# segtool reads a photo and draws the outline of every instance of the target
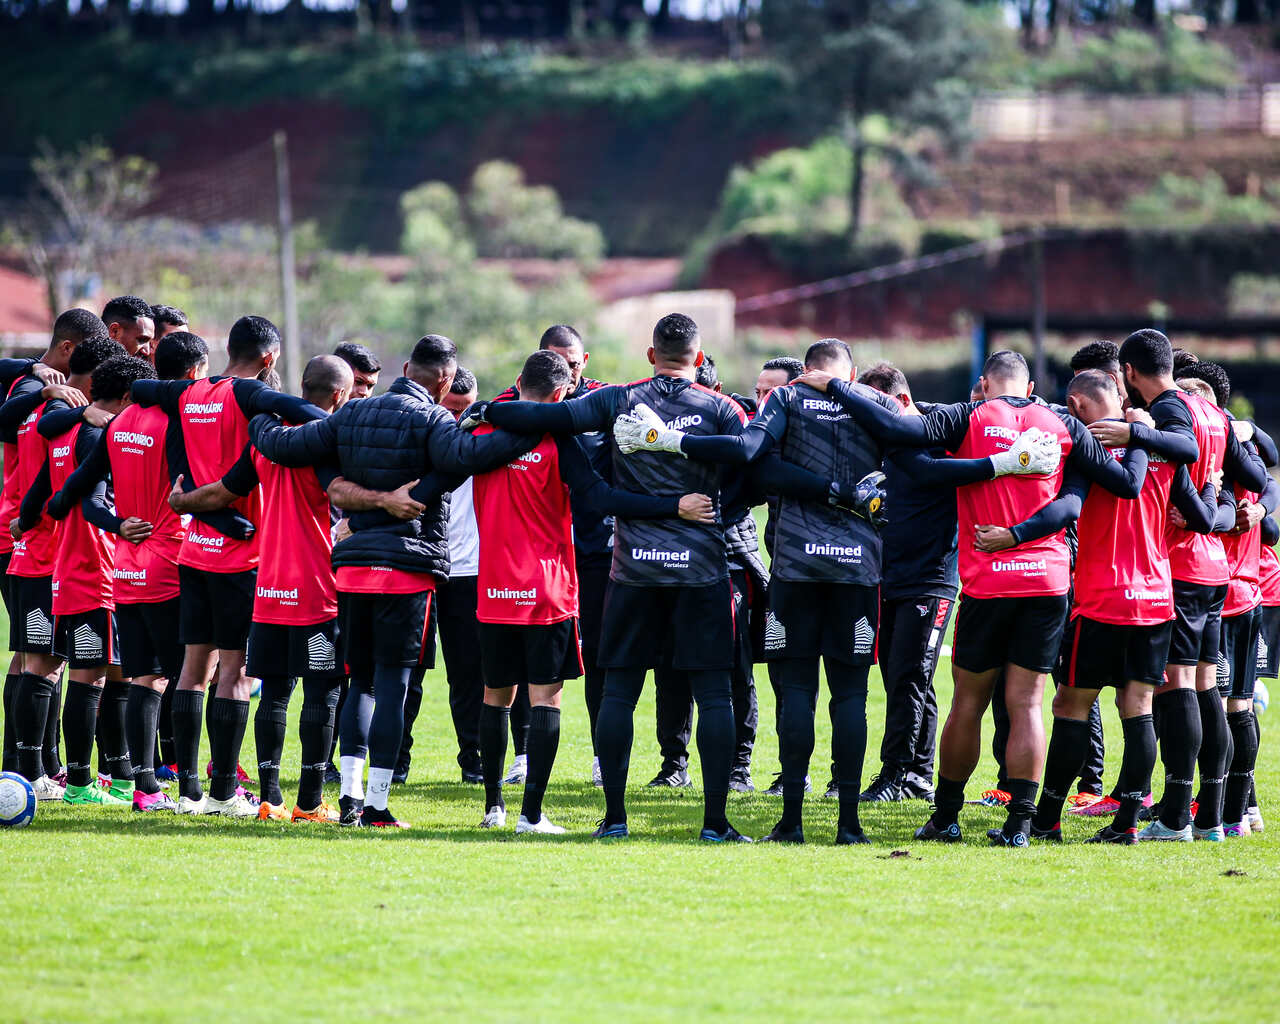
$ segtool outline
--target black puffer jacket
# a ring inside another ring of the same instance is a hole
[[[477,437],[460,430],[449,412],[434,402],[422,386],[402,376],[381,396],[348,403],[329,418],[290,428],[269,416],[257,416],[250,424],[250,438],[264,456],[284,466],[336,464],[343,477],[368,489],[390,492],[418,478],[427,486],[415,489],[415,495],[428,507],[419,519],[404,523],[381,513],[362,513],[352,518],[353,535],[334,547],[333,566],[385,566],[415,572],[429,572],[442,581],[449,576],[447,475],[465,476],[495,468],[531,448],[536,440],[500,431]],[[440,481],[440,487],[429,487],[432,480]]]

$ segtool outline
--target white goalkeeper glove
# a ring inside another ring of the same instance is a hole
[[[618,415],[614,425],[614,438],[623,454],[631,454],[638,451],[667,452],[684,456],[680,442],[684,435],[682,431],[667,428],[660,417],[646,404],[638,403],[631,412]]]
[[[1057,469],[1061,458],[1061,444],[1053,433],[1045,432],[1033,427],[1021,433],[1008,450],[990,457],[997,477],[1011,474],[1020,475],[1049,475]]]

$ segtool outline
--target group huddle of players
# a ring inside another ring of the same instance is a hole
[[[849,346],[832,338],[764,365],[753,399],[722,394],[692,319],[671,313],[654,326],[647,379],[612,387],[584,376],[588,353],[573,327],[550,327],[511,389],[484,403],[449,338],[422,337],[387,391],[374,395],[380,364],[359,344],[309,360],[296,398],[278,389],[279,331],[263,317],[243,316],[228,333],[226,370],[210,377],[210,350],[178,310],[125,295],[97,315],[78,308],[61,314],[40,360],[0,360],[4,596],[14,657],[4,683],[4,767],[28,777],[41,800],[187,814],[407,828],[387,806],[392,783],[406,777],[413,722],[440,632],[463,780],[484,784],[483,828],[505,827],[504,779],[525,782],[516,833],[561,834],[542,807],[558,748],[562,684],[582,676],[605,811],[594,835],[623,838],[635,709],[647,672],[655,671],[664,766],[651,785],[683,785],[694,706],[704,791],[703,841],[747,841],[727,819],[727,793],[748,790],[757,714],[752,664],[765,661],[775,694],[783,814],[764,841],[800,843],[822,662],[829,691],[837,844],[866,844],[859,804],[922,797],[935,806],[916,838],[957,843],[964,788],[978,761],[982,719],[994,699],[1005,825],[988,833],[997,846],[1061,840],[1060,815],[1093,745],[1099,691],[1115,687],[1125,741],[1118,785],[1093,805],[1115,813],[1093,841],[1222,839],[1261,826],[1251,783],[1259,739],[1251,703],[1259,666],[1273,676],[1280,574],[1275,555],[1275,444],[1251,423],[1231,419],[1225,371],[1175,350],[1154,329],[1080,350],[1064,408],[1036,398],[1025,361],[1010,351],[991,355],[970,403],[917,406],[902,372],[884,363],[857,377]],[[868,673],[879,659],[888,702],[880,771],[863,790]],[[291,813],[278,780],[291,694],[301,678],[301,774]],[[932,675],[955,606],[952,706],[937,745]],[[262,682],[254,727],[259,795],[239,765],[254,679]],[[1050,674],[1058,684],[1047,756],[1041,705]],[[1158,806],[1150,798],[1158,739],[1167,776]],[[765,570],[751,508],[768,504]],[[509,731],[517,734],[517,764],[504,776]],[[337,808],[323,799],[326,780],[340,783]],[[211,761],[197,763],[206,727]]]

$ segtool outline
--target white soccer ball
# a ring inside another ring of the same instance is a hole
[[[34,790],[30,782],[21,775],[11,772],[2,772],[0,776],[0,827],[9,828],[21,828],[29,824],[35,815],[37,803]]]
[[[1253,699],[1254,715],[1260,715],[1265,712],[1269,703],[1269,691],[1264,681],[1258,680],[1255,684]]]

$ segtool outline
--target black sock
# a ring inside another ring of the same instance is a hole
[[[263,677],[260,701],[254,720],[255,744],[260,786],[260,799],[271,804],[282,804],[284,799],[279,784],[280,763],[284,746],[287,727],[288,704],[295,681],[288,677]]]
[[[51,777],[58,775],[62,769],[59,751],[59,742],[61,731],[61,712],[64,696],[63,680],[60,675],[53,688],[52,696],[49,702],[45,719],[42,753],[44,773]]]
[[[214,800],[230,800],[236,793],[238,759],[248,721],[249,702],[232,700],[214,697],[210,720],[214,728],[210,736],[210,742],[213,768],[210,794]]]
[[[736,745],[736,728],[733,715],[731,674],[727,670],[694,670],[687,674],[697,709],[696,739],[703,781],[704,801],[703,828],[722,833],[728,829],[727,810],[728,789]]]
[[[958,823],[958,816],[964,804],[964,782],[948,779],[939,772],[935,794],[935,809],[931,819],[938,828],[945,828],[950,825]]]
[[[782,829],[795,829],[802,825],[805,778],[808,772],[815,743],[814,732],[814,702],[818,686],[818,664],[816,659],[787,659],[772,663],[782,697],[778,728],[778,741],[782,772],[783,814],[777,826]]]
[[[303,677],[304,699],[300,714],[299,731],[302,761],[298,794],[298,807],[310,811],[321,803],[324,777],[329,761],[341,683],[336,677]]]
[[[1142,715],[1122,720],[1124,743],[1122,762],[1116,790],[1120,806],[1112,823],[1112,828],[1117,831],[1126,831],[1136,828],[1139,810],[1150,787],[1150,779],[1156,760],[1156,741],[1152,715]]]
[[[1160,750],[1165,769],[1165,787],[1160,803],[1160,822],[1168,828],[1180,831],[1189,824],[1191,795],[1202,736],[1201,717],[1194,690],[1176,689],[1156,696],[1152,705],[1159,708]]]
[[[108,776],[115,782],[133,782],[132,761],[127,736],[127,705],[131,686],[127,682],[108,680],[102,692],[98,716],[98,738],[101,760],[105,760]]]
[[[839,810],[838,827],[855,833],[861,831],[858,813],[862,771],[867,741],[866,709],[868,666],[856,666],[826,660],[826,672],[831,698],[830,710],[833,733],[834,778],[838,781]]]
[[[66,747],[68,780],[70,785],[87,786],[93,782],[92,758],[98,709],[103,692],[101,687],[69,680],[66,686],[65,708],[62,716]]]
[[[206,688],[205,694],[204,715],[204,730],[206,736],[212,737],[214,729],[213,718],[213,703],[217,697],[217,686],[216,682],[209,682]],[[217,673],[215,669],[215,677]]]
[[[1036,808],[1034,820],[1037,829],[1048,830],[1060,824],[1062,811],[1073,780],[1078,776],[1088,752],[1090,726],[1088,721],[1081,721],[1055,716],[1048,748],[1040,799]]]
[[[14,703],[21,677],[20,673],[8,673],[3,684],[3,713],[4,717],[2,770],[8,772],[18,772],[17,739],[16,718],[14,710]]]
[[[520,685],[517,689],[516,697],[510,710],[510,729],[514,756],[527,756],[527,745],[531,722],[531,704],[527,685]]]
[[[527,749],[528,766],[521,813],[531,823],[536,823],[541,819],[543,799],[558,749],[559,742],[561,713],[559,707],[535,706],[531,710]]]
[[[22,673],[14,698],[16,711],[15,716],[16,742],[20,773],[30,781],[34,782],[44,775],[43,746],[45,737],[46,721],[55,690],[55,684],[45,677],[30,673]]]
[[[205,694],[197,690],[177,690],[173,697],[171,717],[173,729],[176,761],[179,775],[179,796],[198,801],[202,796],[201,775],[198,762]]]
[[[1007,808],[1008,814],[1003,830],[1006,837],[1010,837],[1019,832],[1029,837],[1031,820],[1036,810],[1036,794],[1039,787],[1035,781],[1017,778],[1008,778],[1010,800]],[[1080,723],[1085,726],[1084,741],[1087,745],[1087,723]]]
[[[126,732],[129,750],[135,762],[131,767],[136,790],[146,795],[160,792],[154,772],[155,739],[163,695],[145,686],[133,685],[129,687],[126,708]]]
[[[505,807],[502,795],[502,782],[510,713],[508,708],[491,706],[486,703],[482,705],[479,726],[479,737],[486,810],[493,807]]]
[[[596,737],[606,805],[604,821],[607,825],[625,824],[627,820],[625,805],[625,791],[634,731],[634,711],[642,689],[646,671],[642,669],[606,669],[604,689],[597,721]]]
[[[1196,828],[1206,829],[1222,824],[1223,798],[1230,754],[1229,747],[1231,737],[1221,696],[1215,688],[1207,691],[1199,691],[1196,695],[1202,726],[1202,742],[1198,759],[1200,782],[1200,795],[1195,821]]]
[[[177,687],[177,676],[167,681],[161,700],[158,722],[158,742],[160,750],[160,764],[177,765],[177,756],[172,717],[173,700]]]
[[[1227,713],[1227,719],[1234,745],[1234,751],[1225,790],[1223,818],[1224,822],[1236,824],[1247,816],[1250,795],[1258,750],[1254,712],[1246,710]]]

